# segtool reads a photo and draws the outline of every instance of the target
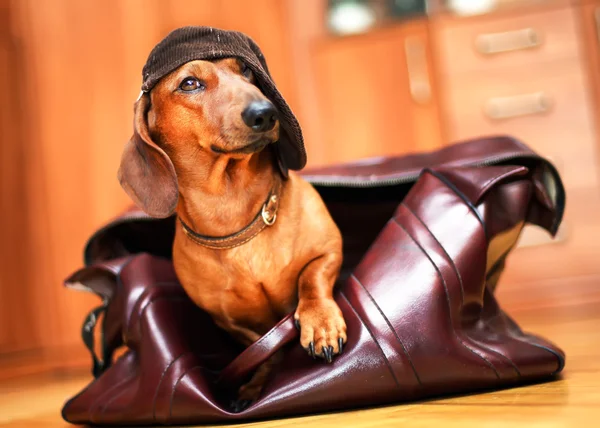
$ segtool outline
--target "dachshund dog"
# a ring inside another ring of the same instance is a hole
[[[240,59],[227,58],[213,61],[195,60],[184,64],[161,79],[151,91],[142,95],[134,106],[134,134],[124,149],[118,178],[129,195],[151,216],[165,217],[174,210],[179,218],[173,248],[173,263],[180,282],[193,301],[211,315],[217,324],[246,346],[257,340],[287,314],[294,310],[302,347],[313,357],[320,357],[330,362],[334,356],[341,353],[346,339],[346,325],[340,309],[333,298],[333,290],[342,262],[342,238],[323,201],[311,185],[292,172],[284,179],[277,166],[271,144],[279,139],[278,112],[257,86],[252,72]],[[239,388],[238,401],[248,403],[257,399],[269,373],[281,356],[277,354],[257,369],[251,380]],[[157,167],[151,175],[148,171],[149,161]]]

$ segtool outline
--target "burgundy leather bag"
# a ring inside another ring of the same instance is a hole
[[[344,264],[335,296],[348,325],[348,344],[332,364],[310,358],[299,344],[298,333],[290,315],[245,351],[214,325],[210,318],[192,303],[178,283],[169,259],[175,223],[173,218],[156,221],[135,210],[115,220],[91,236],[85,252],[85,267],[66,280],[67,286],[86,289],[100,295],[104,304],[90,313],[83,326],[83,339],[93,351],[95,325],[102,312],[100,357],[93,356],[95,379],[63,407],[63,416],[68,422],[96,424],[193,424],[269,418],[406,401],[431,396],[510,386],[550,379],[564,368],[564,353],[549,341],[523,331],[498,305],[493,293],[508,253],[513,248],[525,223],[537,224],[554,235],[560,223],[565,203],[564,189],[555,168],[519,142],[504,136],[461,143],[432,153],[384,159],[310,171],[305,174],[321,194],[344,236]],[[277,350],[284,350],[284,360],[271,375],[259,400],[241,412],[231,412],[230,402],[237,387],[264,361]],[[113,363],[113,351],[123,345],[127,350]]]

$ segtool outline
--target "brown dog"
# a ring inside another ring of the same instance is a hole
[[[229,58],[212,62],[199,60],[186,63],[160,80],[150,93],[143,94],[135,105],[135,133],[125,148],[119,173],[121,184],[137,203],[151,215],[165,218],[175,209],[179,219],[173,249],[174,266],[183,287],[196,304],[208,312],[218,324],[245,345],[253,343],[293,309],[301,329],[301,345],[313,356],[320,356],[331,362],[333,355],[341,353],[346,337],[346,326],[341,312],[331,295],[342,263],[342,242],[340,233],[315,189],[291,171],[288,179],[281,178],[270,144],[279,140],[279,124],[274,106],[255,85],[252,71],[237,59]],[[241,387],[238,398],[243,401],[256,399],[272,366],[278,358],[274,357],[258,369],[251,381]],[[159,173],[148,174],[150,161],[157,165]]]

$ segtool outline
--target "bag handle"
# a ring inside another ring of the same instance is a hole
[[[226,367],[221,372],[217,382],[226,386],[234,385],[251,373],[283,347],[298,337],[299,333],[294,323],[293,312],[284,318],[274,327],[268,332],[247,348]]]

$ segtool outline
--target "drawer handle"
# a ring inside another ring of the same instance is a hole
[[[412,99],[418,104],[427,104],[431,99],[431,87],[429,79],[429,75],[425,43],[420,38],[414,37],[407,37],[405,40],[405,50],[409,83],[409,89]]]
[[[597,7],[595,10],[595,15],[596,29],[598,41],[600,44],[600,7]]]
[[[537,31],[532,28],[526,28],[526,29],[497,33],[482,34],[477,36],[475,40],[475,47],[478,52],[485,55],[491,55],[511,51],[528,49],[536,47],[541,44],[541,38]]]
[[[490,119],[497,120],[548,112],[552,103],[550,97],[543,92],[537,92],[537,93],[517,95],[518,96],[492,98],[487,101],[484,107],[484,112]]]

